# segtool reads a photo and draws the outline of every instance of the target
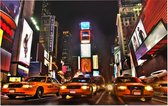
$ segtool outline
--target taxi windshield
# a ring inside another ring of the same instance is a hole
[[[90,83],[90,79],[88,78],[73,78],[72,81],[73,82],[86,83]]]
[[[116,83],[138,83],[142,82],[138,79],[133,77],[120,77],[122,78],[117,78],[115,82]]]
[[[45,82],[46,78],[47,77],[31,77],[27,79],[24,81],[31,82]]]

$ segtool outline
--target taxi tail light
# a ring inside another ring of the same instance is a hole
[[[149,91],[153,91],[153,88],[151,86],[147,85],[146,87],[145,85],[145,90]]]
[[[127,86],[118,86],[118,88],[117,86],[118,90],[126,90],[127,88]]]
[[[81,88],[85,90],[90,88],[88,87],[90,86],[81,86]]]

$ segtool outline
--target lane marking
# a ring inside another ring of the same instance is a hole
[[[167,104],[167,103],[168,102],[164,101],[154,98],[152,98],[152,100],[156,101]]]
[[[95,104],[98,104],[104,95],[106,91],[104,91],[96,102]]]

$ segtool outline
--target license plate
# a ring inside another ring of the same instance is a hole
[[[141,92],[133,92],[134,95],[141,95]]]
[[[70,93],[76,93],[76,91],[70,91]]]
[[[10,93],[14,93],[16,91],[14,90],[9,90]]]

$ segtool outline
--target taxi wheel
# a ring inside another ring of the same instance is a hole
[[[65,99],[67,95],[62,95],[62,98]]]
[[[60,96],[60,93],[58,92],[57,91],[56,96]]]
[[[38,88],[35,95],[36,98],[41,98],[43,95],[43,89],[42,88]]]
[[[152,98],[150,97],[145,98],[146,101],[151,101]]]
[[[13,95],[9,95],[7,96],[11,99],[15,99],[17,97]]]

